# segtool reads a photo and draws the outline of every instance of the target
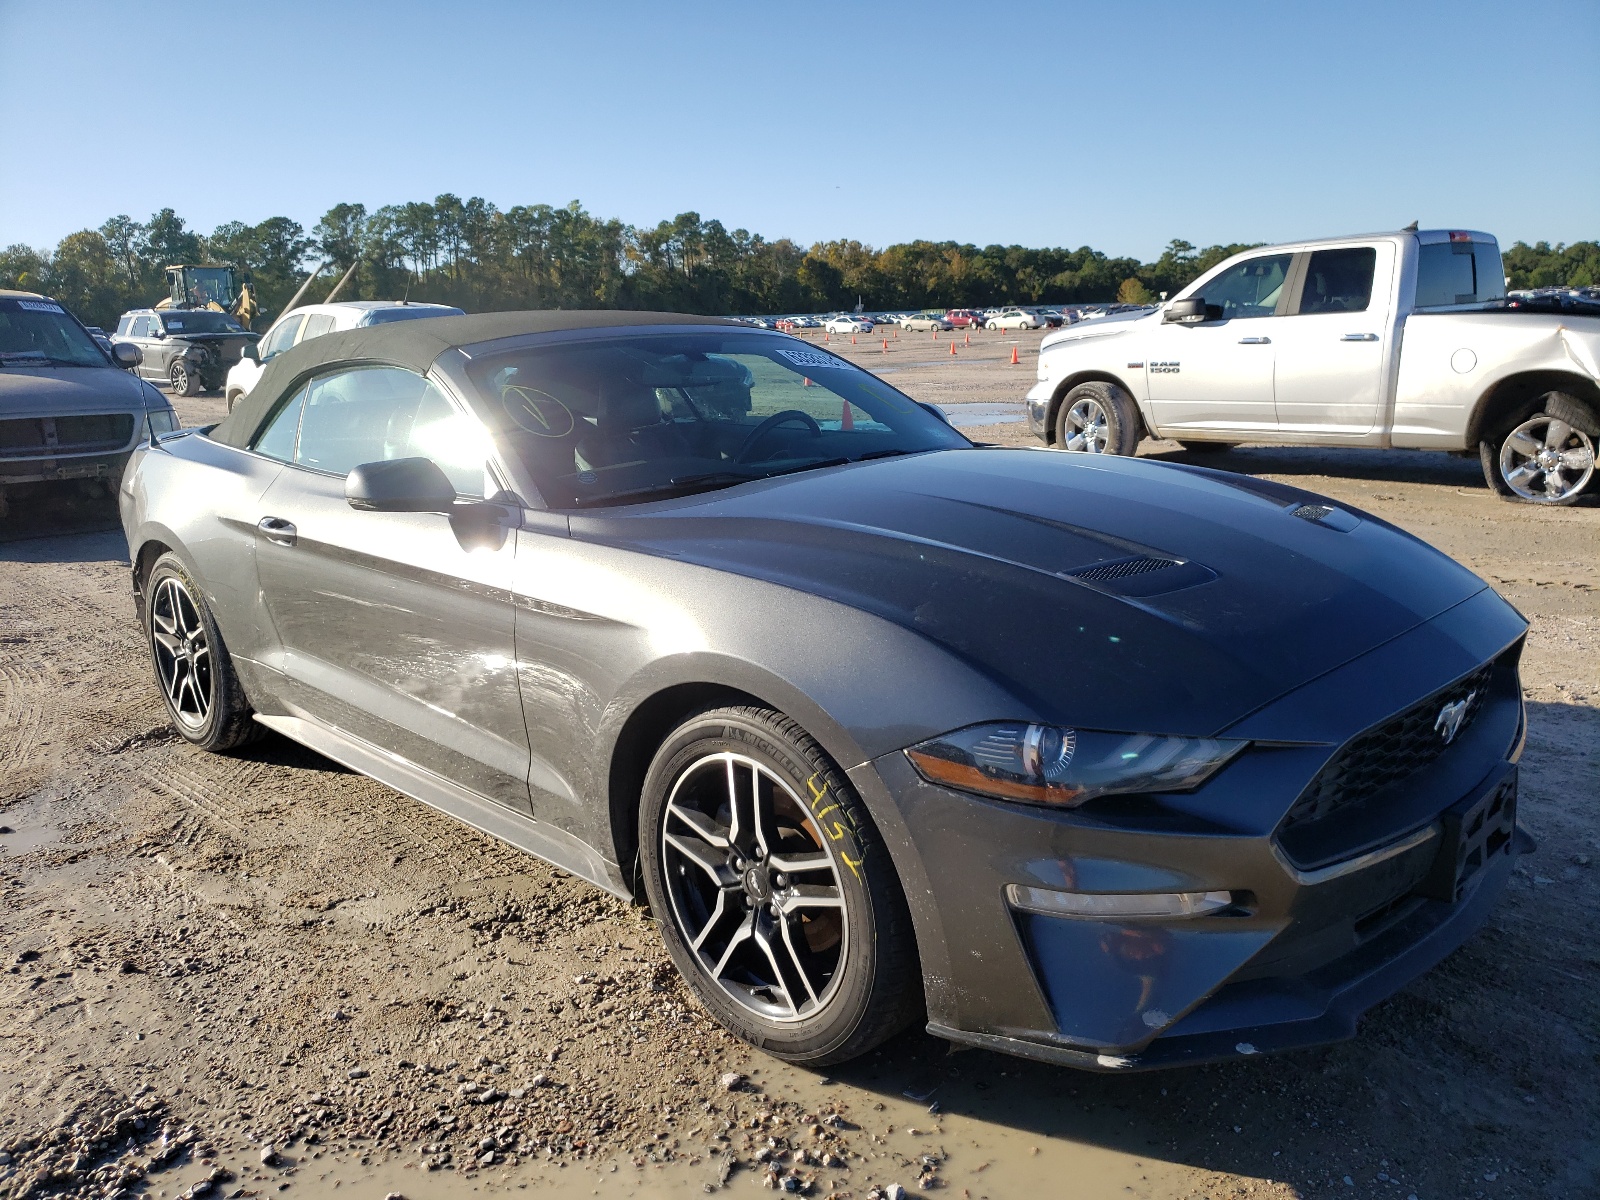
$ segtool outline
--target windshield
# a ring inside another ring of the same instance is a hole
[[[971,446],[967,440],[908,397],[840,358],[786,337],[719,329],[707,333],[645,334],[514,351],[478,360],[469,370],[480,392],[480,409],[502,443],[523,462],[551,508],[582,507],[656,499],[859,459]]]
[[[433,317],[464,315],[464,310],[452,307],[399,306],[395,307],[370,310],[361,321],[362,325],[369,326],[406,320]]]
[[[165,330],[170,334],[185,335],[190,334],[243,333],[242,326],[229,314],[208,310],[177,310],[160,314]]]
[[[75,320],[59,305],[45,299],[0,298],[0,365],[24,365],[46,361],[55,365],[106,367],[109,362],[98,346]]]

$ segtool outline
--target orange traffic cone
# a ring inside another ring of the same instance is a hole
[[[851,341],[852,345],[857,344],[856,336],[852,333]]]
[[[824,339],[825,343],[830,340],[829,334],[825,330]]]
[[[964,340],[964,344],[970,345],[970,330],[965,336]]]
[[[955,357],[956,353],[956,343],[952,340],[950,344],[950,355]]]
[[[1018,348],[1014,345],[1012,350],[1011,361],[1010,359],[1011,365],[1018,365],[1019,363]]]
[[[882,349],[884,353],[888,353],[888,339],[884,339],[882,345]]]
[[[853,430],[853,416],[851,406],[849,402],[845,401],[842,406],[840,430]]]
[[[803,377],[803,387],[811,387],[812,383],[808,377]]]
[[[898,340],[898,327],[893,332],[894,339]]]

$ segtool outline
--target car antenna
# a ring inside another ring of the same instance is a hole
[[[1404,232],[1418,232],[1419,228],[1419,221],[1415,220],[1401,230]]]

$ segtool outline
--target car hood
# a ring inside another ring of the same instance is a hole
[[[1159,315],[1146,312],[1139,313],[1117,314],[1104,317],[1087,319],[1064,327],[1041,340],[1040,353],[1066,343],[1118,335],[1129,332],[1138,322],[1149,319],[1154,315],[1159,321]]]
[[[1091,728],[1200,735],[1219,731],[1273,699],[1435,617],[1486,587],[1476,576],[1408,534],[1367,515],[1335,507],[1319,521],[1292,514],[1311,494],[1251,478],[1178,465],[1023,450],[955,450],[810,472],[675,502],[572,516],[572,534],[773,582],[846,604],[915,631],[998,683],[1044,719]]]
[[[133,411],[164,408],[167,404],[160,394],[124,369],[106,367],[9,367],[0,371],[0,418]]]

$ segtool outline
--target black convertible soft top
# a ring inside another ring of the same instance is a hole
[[[384,324],[316,337],[272,358],[255,387],[208,436],[213,440],[241,448],[247,446],[283,391],[294,381],[327,364],[368,362],[390,364],[424,373],[444,351],[521,335],[603,328],[621,328],[658,325],[724,325],[749,328],[732,319],[657,312],[616,310],[538,310],[441,317]]]

